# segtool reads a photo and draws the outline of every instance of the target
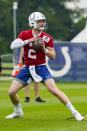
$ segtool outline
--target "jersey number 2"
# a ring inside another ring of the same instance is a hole
[[[33,49],[29,49],[28,53],[28,57],[34,59],[36,59],[36,55],[33,55],[31,54],[37,52]]]

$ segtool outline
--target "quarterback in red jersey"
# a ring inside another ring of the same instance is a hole
[[[76,110],[67,97],[64,93],[57,88],[55,83],[50,73],[47,68],[46,63],[46,56],[52,59],[55,59],[56,54],[54,48],[52,37],[42,31],[45,29],[46,25],[46,19],[44,15],[40,12],[35,12],[29,15],[29,26],[32,27],[32,30],[22,31],[19,35],[17,39],[13,41],[11,45],[11,49],[13,49],[18,48],[23,46],[24,48],[25,65],[21,70],[20,72],[13,81],[10,88],[8,93],[9,93],[10,98],[14,106],[15,112],[5,117],[9,119],[23,116],[23,113],[22,108],[20,104],[19,98],[17,94],[18,91],[23,88],[24,85],[29,84],[32,80],[36,82],[38,82],[42,81],[48,90],[60,100],[72,113],[76,119],[76,120],[80,121],[84,120],[84,117]],[[41,40],[41,48],[39,51],[35,51],[35,49],[33,49],[33,42],[39,41],[38,40],[40,36]]]

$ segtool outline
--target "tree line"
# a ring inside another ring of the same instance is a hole
[[[35,11],[39,11],[43,13],[46,17],[47,18],[48,28],[45,32],[50,34],[55,39],[61,41],[70,41],[84,26],[86,20],[83,18],[82,18],[76,23],[74,23],[71,16],[76,13],[77,15],[77,16],[81,14],[79,13],[75,10],[74,11],[66,9],[64,5],[64,3],[65,1],[69,1],[71,0],[34,0],[36,1],[28,0],[16,0],[18,3],[18,8],[16,12],[17,24],[17,36],[23,30],[30,29],[28,24],[28,20],[29,14]],[[12,8],[14,0],[0,0],[0,54],[3,54],[11,52],[10,47],[11,40],[12,42],[14,38],[13,29],[13,8]]]

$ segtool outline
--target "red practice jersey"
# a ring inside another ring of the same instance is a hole
[[[40,51],[36,52],[32,47],[32,43],[28,43],[30,44],[24,45],[24,55],[25,63],[23,63],[27,66],[32,65],[40,65],[46,63],[46,58],[45,54],[41,48]],[[43,32],[41,32],[40,37],[44,40],[46,49],[48,47],[53,47],[54,46],[52,37],[47,34]],[[30,39],[34,37],[32,33],[32,30],[24,30],[26,31],[22,31],[19,35],[18,38],[19,38],[24,41],[25,40]]]

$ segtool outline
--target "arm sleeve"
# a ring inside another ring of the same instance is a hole
[[[21,47],[26,43],[24,41],[18,38],[12,42],[10,48],[13,49]]]
[[[21,32],[16,40],[14,40],[11,44],[10,48],[13,49],[21,47],[29,43],[29,41],[27,40],[25,40],[24,35],[25,37],[24,32]]]

